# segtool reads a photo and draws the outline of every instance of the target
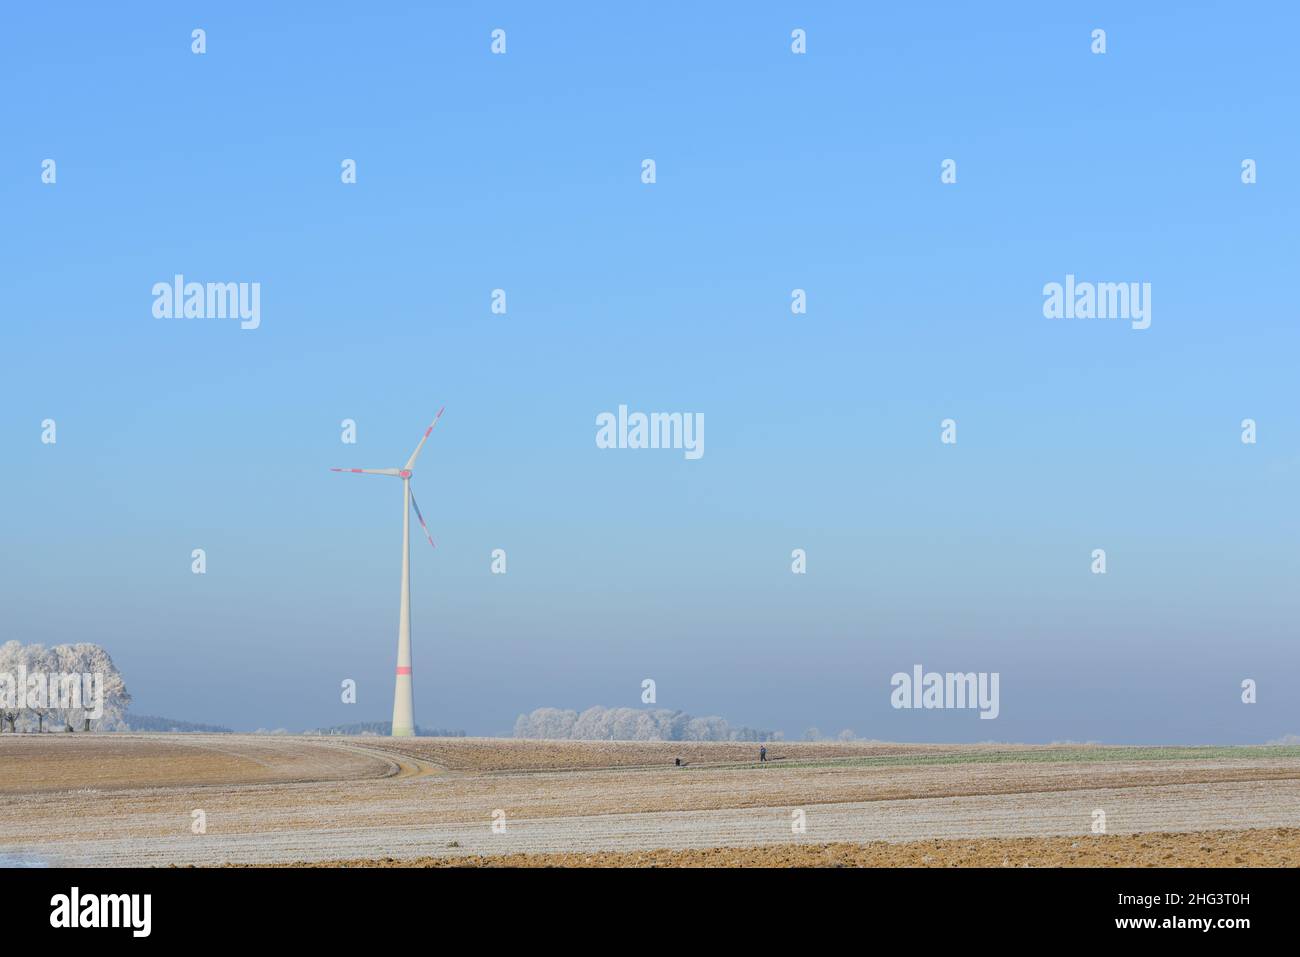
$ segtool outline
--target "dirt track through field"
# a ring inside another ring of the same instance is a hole
[[[673,850],[981,838],[1088,836],[1100,809],[1110,835],[1300,826],[1300,751],[1291,750],[1194,752],[1094,751],[1006,746],[786,745],[774,749],[788,763],[752,766],[752,746],[550,742],[191,735],[2,736],[0,740],[0,795],[9,799],[0,824],[0,858],[70,864],[125,865],[205,864]],[[205,811],[207,833],[191,833],[194,809]],[[504,812],[504,832],[492,830],[494,811]],[[688,767],[673,767],[672,755],[688,754]],[[803,811],[804,832],[793,830],[797,810]]]

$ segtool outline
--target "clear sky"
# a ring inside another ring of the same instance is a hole
[[[6,9],[0,36],[0,239],[6,316],[0,335],[0,640],[103,643],[123,670],[137,711],[248,729],[387,719],[391,713],[400,554],[400,482],[331,473],[329,466],[400,467],[438,407],[447,406],[412,483],[439,548],[413,538],[415,712],[420,725],[501,734],[533,707],[641,706],[641,679],[657,681],[657,705],[799,736],[805,728],[911,741],[1259,742],[1299,732],[1300,421],[1296,284],[1300,146],[1295,6],[1088,4],[460,4],[38,4]],[[889,676],[919,663],[932,670],[1000,673],[1000,715],[891,709]],[[260,282],[261,324],[154,318],[151,288],[179,273],[196,282]],[[706,452],[597,449],[595,417],[618,408],[703,413]],[[1152,324],[1044,318],[1043,284],[1081,280],[1152,283]],[[358,704],[339,703],[342,679],[358,681]],[[943,418],[957,420],[957,445],[939,442]],[[807,290],[807,315],[791,314],[792,289]],[[1258,704],[1240,702],[1245,678],[1259,681]],[[508,574],[490,574],[494,548],[506,549]],[[207,574],[191,574],[192,549],[207,550]],[[807,574],[791,574],[792,549],[807,550]],[[1258,443],[1241,443],[1242,419],[1257,420]],[[490,53],[492,29],[506,30],[507,54]],[[807,30],[807,54],[791,53],[792,29]],[[489,311],[494,288],[507,291],[507,314]],[[940,183],[942,160],[957,161],[957,183]],[[1091,573],[1094,548],[1107,550],[1107,574]],[[1094,28],[1106,29],[1107,53],[1090,53]],[[206,29],[207,53],[191,53],[193,29]],[[341,183],[342,160],[356,160],[357,183]],[[41,443],[44,419],[57,421],[57,444]],[[1240,181],[1245,158],[1257,161],[1258,183]],[[339,441],[350,417],[359,442]]]

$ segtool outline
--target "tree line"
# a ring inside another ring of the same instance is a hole
[[[582,712],[552,708],[539,708],[528,714],[520,714],[515,723],[513,737],[560,740],[700,741],[732,741],[757,742],[781,740],[782,732],[732,726],[719,716],[694,717],[679,710],[659,709],[609,708],[594,706]]]

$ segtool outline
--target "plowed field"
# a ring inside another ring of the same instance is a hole
[[[604,865],[807,865],[856,866],[1140,864],[1295,865],[1300,829],[1300,747],[1158,748],[857,743],[772,745],[768,764],[758,765],[753,745],[217,735],[21,735],[0,734],[0,862],[143,866],[328,862]],[[194,833],[197,810],[203,811],[204,833]]]

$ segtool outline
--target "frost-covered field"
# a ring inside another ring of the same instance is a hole
[[[781,844],[1089,834],[1101,810],[1109,834],[1294,826],[1300,822],[1300,748],[1184,749],[859,744],[771,744],[769,765],[754,765],[756,746],[744,744],[598,743],[470,739],[317,738],[215,735],[4,735],[0,735],[1,859],[11,862],[139,865],[244,863],[753,846]],[[207,833],[194,833],[195,811],[202,811]]]

